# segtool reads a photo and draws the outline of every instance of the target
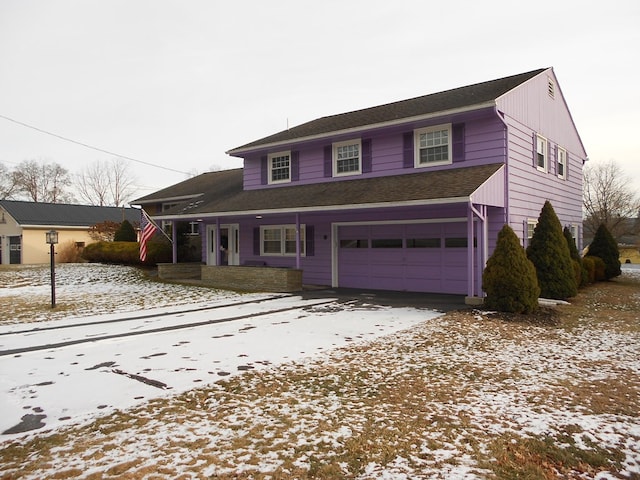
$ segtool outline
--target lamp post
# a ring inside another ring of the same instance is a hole
[[[58,243],[58,232],[54,230],[49,230],[51,231],[46,232],[46,243],[50,245],[50,265],[51,287],[51,307],[54,308],[56,304],[55,295],[55,270],[54,245]]]

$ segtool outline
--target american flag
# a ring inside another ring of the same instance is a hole
[[[154,235],[156,231],[157,227],[148,216],[144,210],[142,210],[141,221],[140,253],[140,260],[144,262],[146,260],[147,252],[147,243]]]

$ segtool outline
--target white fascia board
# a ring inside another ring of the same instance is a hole
[[[137,201],[130,204],[134,205],[143,205],[172,202],[188,200],[190,199],[199,197],[203,195],[203,193],[199,193],[197,194],[187,195],[171,197],[167,197],[147,200],[141,201]]]
[[[342,130],[332,131],[315,135],[290,139],[271,143],[257,145],[252,147],[232,149],[224,153],[233,156],[237,156],[254,151],[268,149],[286,145],[320,139],[327,137],[354,134],[374,129],[378,129],[393,126],[435,118],[478,110],[490,107],[495,107],[495,101],[491,101],[479,104],[421,115],[372,124],[365,125]]]
[[[429,200],[416,200],[401,202],[383,202],[363,204],[353,204],[290,208],[249,210],[245,211],[235,211],[193,214],[189,215],[155,215],[151,217],[155,220],[166,220],[189,221],[195,219],[216,218],[234,216],[271,215],[276,214],[324,212],[329,211],[360,210],[364,210],[384,208],[399,208],[404,207],[438,205],[457,203],[469,203],[470,197],[466,196],[464,197],[457,197],[441,198]]]

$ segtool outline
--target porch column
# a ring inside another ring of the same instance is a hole
[[[174,219],[171,224],[172,226],[172,260],[173,264],[177,264],[177,223]]]
[[[300,228],[300,218],[299,213],[296,213],[295,219],[296,227],[296,269],[300,269],[301,267],[301,251]]]
[[[217,216],[216,219],[216,225],[214,237],[214,246],[213,244],[215,255],[215,266],[220,265],[220,220]]]

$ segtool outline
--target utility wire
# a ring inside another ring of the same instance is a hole
[[[75,144],[97,151],[104,153],[149,166],[187,175],[190,173],[182,171],[144,161],[122,155],[100,148],[77,141],[39,128],[0,114],[0,118],[39,132]]]

